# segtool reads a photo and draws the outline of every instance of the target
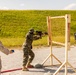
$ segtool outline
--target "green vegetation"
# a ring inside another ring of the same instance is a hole
[[[62,16],[66,14],[71,14],[71,38],[74,38],[73,36],[75,31],[76,31],[76,25],[75,27],[76,23],[76,11],[72,10],[74,11],[55,10],[0,10],[0,39],[3,43],[4,45],[9,47],[16,46],[21,46],[25,39],[25,36],[28,31],[30,28],[34,28],[36,30],[40,30],[44,32],[47,31],[47,24],[46,17],[49,16]],[[55,37],[55,40],[57,40],[61,42],[64,42],[63,38],[64,40],[63,34],[64,36],[64,22],[63,18],[62,20],[58,19],[60,20],[55,19],[53,22],[52,20],[53,24],[53,30],[52,28],[53,32],[53,36],[54,34],[53,40]],[[38,45],[47,45],[47,40],[46,36],[41,39],[34,42],[33,45],[37,46]],[[74,41],[74,39],[71,39],[72,41],[71,40],[72,44],[76,43]],[[58,31],[59,30],[61,31]]]

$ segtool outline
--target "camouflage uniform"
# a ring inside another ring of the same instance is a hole
[[[23,66],[25,66],[29,63],[30,64],[34,58],[35,55],[32,50],[32,44],[33,40],[36,40],[40,38],[34,35],[34,29],[30,29],[30,30],[26,35],[26,40],[23,45],[23,54],[24,52],[23,59]]]
[[[2,42],[0,40],[0,51],[7,55],[9,54],[9,50],[3,46]],[[1,61],[1,56],[0,59],[0,73],[1,75],[1,70],[2,66]]]

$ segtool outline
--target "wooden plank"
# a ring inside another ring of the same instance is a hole
[[[52,43],[64,46],[66,45],[63,43],[52,41]]]
[[[65,16],[54,16],[56,17],[51,17],[51,19],[60,18],[65,18]]]

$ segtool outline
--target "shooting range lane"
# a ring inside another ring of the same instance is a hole
[[[22,66],[22,60],[23,56],[22,58],[23,54],[22,50],[16,50],[15,48],[15,53],[14,53],[11,55],[12,54],[8,55],[8,56],[0,52],[0,53],[2,60],[3,68],[2,66],[2,71],[8,70],[21,68]],[[8,74],[13,75],[45,75],[43,74],[49,71],[53,74],[56,70],[58,67],[45,67],[45,69],[41,68],[43,69],[38,69],[34,68],[32,69],[28,69],[31,71],[25,72],[21,70],[14,71],[5,73],[1,74],[3,75],[10,75]],[[31,63],[34,65],[38,63],[42,63],[43,61],[48,55],[50,51],[50,49],[49,51],[50,47],[44,47],[40,48],[36,48],[38,49],[34,48],[33,50],[35,54],[35,58],[33,62]],[[64,55],[65,57],[65,50],[64,49],[66,48],[62,47],[58,48],[59,47],[53,47],[53,52],[63,63],[65,59]],[[69,61],[76,69],[76,47],[72,47],[70,51],[69,52]],[[71,75],[76,75],[76,73],[73,71],[72,70],[70,67],[69,70],[68,74]],[[63,75],[64,74],[64,70],[63,69],[57,74],[59,75]],[[47,61],[46,64],[49,64],[49,61]],[[56,60],[55,63],[57,63]]]

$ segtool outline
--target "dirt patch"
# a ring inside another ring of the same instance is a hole
[[[20,68],[22,67],[23,55],[23,51],[21,50],[15,49],[15,53],[8,55],[8,56],[0,52],[0,53],[2,60],[2,71],[5,70],[13,69]],[[4,75],[43,75],[48,72],[50,72],[52,74],[57,70],[59,66],[53,66],[51,67],[46,67],[38,69],[34,68],[30,69],[29,67],[29,71],[26,72],[26,71],[19,70],[5,73],[1,74]],[[35,52],[35,57],[32,63],[34,65],[38,63],[40,63],[41,64],[44,60],[50,53],[50,47],[39,47],[41,48],[37,47],[39,48],[33,48],[34,54]],[[62,62],[66,61],[65,60],[65,48],[63,47],[53,47],[53,54]],[[75,69],[76,67],[76,48],[74,45],[72,48],[71,46],[71,50],[67,53],[69,53],[68,58],[69,61],[72,65],[72,67],[73,65]],[[71,69],[73,68],[68,67],[68,75],[76,75],[76,73]],[[58,74],[56,75],[64,75],[65,68],[62,68]],[[44,64],[46,65],[50,65],[50,59],[48,59],[48,61]],[[58,63],[54,58],[54,64],[57,64]]]

